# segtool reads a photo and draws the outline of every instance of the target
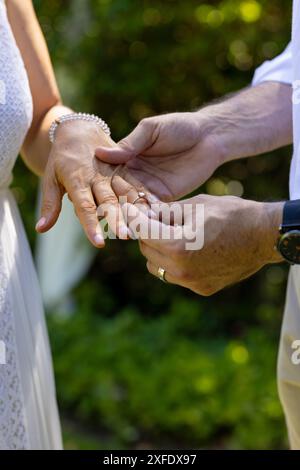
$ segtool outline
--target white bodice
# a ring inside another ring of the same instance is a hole
[[[0,0],[0,188],[7,187],[10,182],[12,170],[32,120],[32,99],[26,71],[19,50],[17,46],[8,21],[5,3],[5,0]]]
[[[9,294],[12,284],[12,269],[7,262],[20,256],[18,242],[14,243],[16,239],[16,230],[21,234],[23,230],[22,225],[11,218],[12,201],[8,191],[2,191],[10,185],[12,170],[32,120],[32,100],[26,71],[8,21],[5,0],[0,0],[0,340],[4,342],[6,349],[6,365],[0,365],[0,449],[25,449],[29,447],[24,410],[24,403],[17,349],[16,328],[14,316],[17,311],[9,298]],[[9,248],[9,241],[14,242],[13,246]]]

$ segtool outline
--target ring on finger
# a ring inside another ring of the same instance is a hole
[[[146,201],[147,205],[149,203],[146,195],[144,192],[140,191],[137,196],[132,203],[132,205],[136,204],[139,200],[143,200]]]
[[[166,273],[165,269],[164,269],[161,267],[159,267],[157,273],[158,278],[163,282],[167,283],[166,276],[165,278]]]

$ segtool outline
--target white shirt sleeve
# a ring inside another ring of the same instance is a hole
[[[292,84],[293,80],[292,53],[291,43],[289,43],[285,50],[278,56],[274,59],[269,61],[264,62],[260,67],[256,69],[251,86],[255,86],[263,82],[268,81],[274,81],[288,84]]]

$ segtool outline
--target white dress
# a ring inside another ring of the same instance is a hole
[[[51,357],[40,292],[28,243],[13,195],[8,188],[11,180],[11,172],[31,122],[32,116],[32,100],[25,68],[8,22],[4,0],[0,0],[0,341],[6,345],[6,364],[0,364],[0,449],[62,449],[61,434],[56,401]]]

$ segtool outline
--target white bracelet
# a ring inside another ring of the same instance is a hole
[[[108,135],[110,136],[111,132],[109,127],[105,122],[104,120],[97,116],[84,113],[71,113],[73,114],[69,114],[61,116],[53,121],[53,122],[50,127],[49,132],[49,138],[51,143],[54,143],[56,129],[57,129],[58,125],[64,122],[69,121],[83,120],[84,121],[94,122],[99,125],[104,132]]]

